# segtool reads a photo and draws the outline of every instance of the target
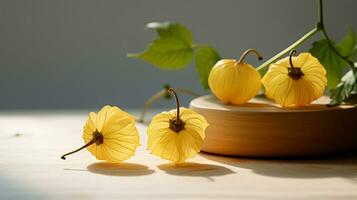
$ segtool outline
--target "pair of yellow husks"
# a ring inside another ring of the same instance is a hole
[[[326,71],[319,61],[309,53],[302,53],[298,56],[294,56],[295,50],[291,52],[289,57],[284,58],[269,66],[269,69],[262,79],[260,75],[254,67],[249,64],[243,62],[246,55],[251,52],[255,53],[261,61],[262,58],[259,53],[253,49],[247,49],[238,61],[231,59],[225,59],[218,61],[209,74],[209,85],[211,90],[215,95],[219,99],[223,102],[237,105],[245,103],[258,94],[262,82],[265,88],[265,93],[267,97],[273,99],[279,104],[284,107],[293,107],[306,106],[323,95],[325,88],[327,84]]]
[[[159,156],[164,159],[170,160],[175,163],[182,163],[187,159],[195,156],[200,151],[202,143],[205,137],[205,131],[208,125],[204,117],[197,113],[187,108],[180,107],[176,92],[170,88],[169,90],[175,96],[177,108],[170,111],[157,114],[152,120],[147,131],[148,139],[147,148],[155,155]],[[85,145],[78,149],[63,155],[61,158],[65,159],[66,156],[79,151],[85,148],[99,160],[103,160],[114,163],[120,162],[134,156],[136,149],[140,144],[138,131],[135,125],[135,117],[129,114],[117,107],[106,105],[97,113],[91,112],[84,127],[83,137]]]

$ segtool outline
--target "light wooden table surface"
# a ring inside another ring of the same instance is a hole
[[[136,156],[121,164],[110,164],[97,161],[85,150],[69,157],[66,161],[60,159],[60,155],[82,145],[82,128],[87,117],[85,112],[65,112],[0,112],[0,199],[93,199],[240,199],[357,199],[357,156],[330,159],[314,160],[259,160],[223,157],[201,153],[184,166],[176,167],[150,154],[145,150],[146,126],[138,123],[142,146],[138,149]]]

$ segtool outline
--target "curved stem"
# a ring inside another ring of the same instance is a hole
[[[174,95],[176,102],[177,113],[176,115],[176,119],[175,121],[177,122],[175,122],[177,125],[181,123],[181,120],[179,115],[180,113],[180,107],[179,100],[177,94],[173,88],[169,88],[169,89],[168,91],[172,93]]]
[[[299,80],[303,75],[304,77],[304,73],[301,71],[301,67],[295,67],[292,61],[292,58],[295,54],[296,56],[296,50],[294,49],[290,52],[289,59],[290,67],[288,69],[288,73],[289,77],[293,79],[294,80]]]
[[[295,54],[296,56],[296,50],[295,49],[291,51],[289,57],[290,66],[292,69],[296,69],[295,68],[292,62],[292,58]]]
[[[65,160],[68,155],[75,153],[93,144],[97,142],[97,140],[98,139],[94,138],[92,140],[83,146],[71,152],[65,154],[61,156],[61,159]]]
[[[314,28],[299,39],[288,47],[271,58],[262,64],[258,67],[257,66],[257,71],[259,71],[270,65],[272,63],[276,61],[283,56],[292,50],[297,48],[298,47],[304,42],[308,39],[315,35],[320,30],[316,27]]]
[[[145,116],[148,110],[152,105],[152,104],[160,98],[166,95],[168,91],[169,88],[165,89],[166,87],[165,88],[161,90],[153,95],[145,102],[141,112],[140,117],[137,121],[141,123],[144,123],[145,121]],[[183,88],[175,88],[176,92],[185,94],[191,96],[196,97],[200,96],[200,95],[190,90]]]
[[[255,53],[255,54],[258,58],[260,60],[264,59],[262,57],[257,50],[253,49],[247,49],[241,56],[237,62],[239,63],[243,63],[244,60],[247,55],[248,54],[252,52]]]

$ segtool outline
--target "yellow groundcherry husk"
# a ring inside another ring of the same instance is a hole
[[[87,147],[87,150],[99,160],[104,160],[113,163],[121,162],[131,157],[135,154],[136,148],[140,145],[139,140],[139,136],[138,131],[135,125],[135,117],[129,114],[117,107],[113,106],[106,105],[97,114],[93,112],[90,113],[86,123],[84,127],[83,138],[86,144],[92,140],[95,133],[99,133],[102,134],[102,143],[99,144],[95,143]]]
[[[175,120],[177,111],[178,110],[174,109],[168,112],[164,112],[160,113],[153,117],[152,121],[149,126],[147,131],[148,139],[148,144],[147,148],[151,151],[151,153],[160,157],[164,159],[169,160],[175,163],[183,163],[188,159],[194,157],[201,149],[202,144],[205,137],[205,131],[208,125],[208,124],[204,117],[190,109],[185,108],[181,106],[179,114],[180,118],[184,124],[184,128],[178,132],[176,132],[170,128],[170,120]]]
[[[249,64],[243,62],[244,57],[250,52],[254,52],[258,57],[260,59],[262,59],[258,53],[253,49],[247,49],[238,61],[233,59],[223,59],[217,62],[211,70],[209,75],[208,82],[210,89],[214,95],[224,103],[229,104],[234,104],[236,105],[245,103],[258,94],[261,87],[261,76],[253,66]]]
[[[279,104],[284,107],[292,107],[307,106],[311,104],[311,102],[317,99],[323,95],[325,88],[327,84],[326,71],[319,61],[309,53],[302,53],[295,57],[291,57],[292,64],[296,68],[300,68],[303,75],[299,78],[297,80],[289,76],[289,67],[291,70],[291,65],[288,57],[284,58],[269,66],[269,69],[262,79],[262,82],[265,88],[265,95],[269,98],[274,99]]]

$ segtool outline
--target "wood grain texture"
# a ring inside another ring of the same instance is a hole
[[[202,150],[207,152],[226,155],[230,155],[254,157],[303,157],[320,156],[350,152],[357,150],[357,134],[355,122],[357,115],[357,106],[348,105],[332,107],[325,107],[329,101],[327,97],[323,97],[316,101],[310,107],[296,108],[283,108],[271,101],[262,97],[258,97],[243,105],[235,106],[222,104],[217,98],[210,96],[203,96],[193,100],[190,105],[192,109],[205,116],[210,125],[206,132],[206,138],[203,145]]]
[[[60,159],[60,155],[83,144],[82,137],[82,129],[86,119],[86,112],[76,112],[55,111],[51,112],[0,112],[0,200],[67,199],[83,199],[87,200],[98,199],[146,199],[244,199],[318,199],[325,200],[348,199],[357,199],[357,156],[315,160],[260,160],[223,157],[202,153],[184,165],[175,166],[150,154],[146,150],[146,125],[137,124],[141,137],[141,146],[137,151],[136,156],[120,164],[109,164],[98,161],[85,150],[74,155],[68,157],[66,161]],[[131,110],[132,114],[139,113]]]

